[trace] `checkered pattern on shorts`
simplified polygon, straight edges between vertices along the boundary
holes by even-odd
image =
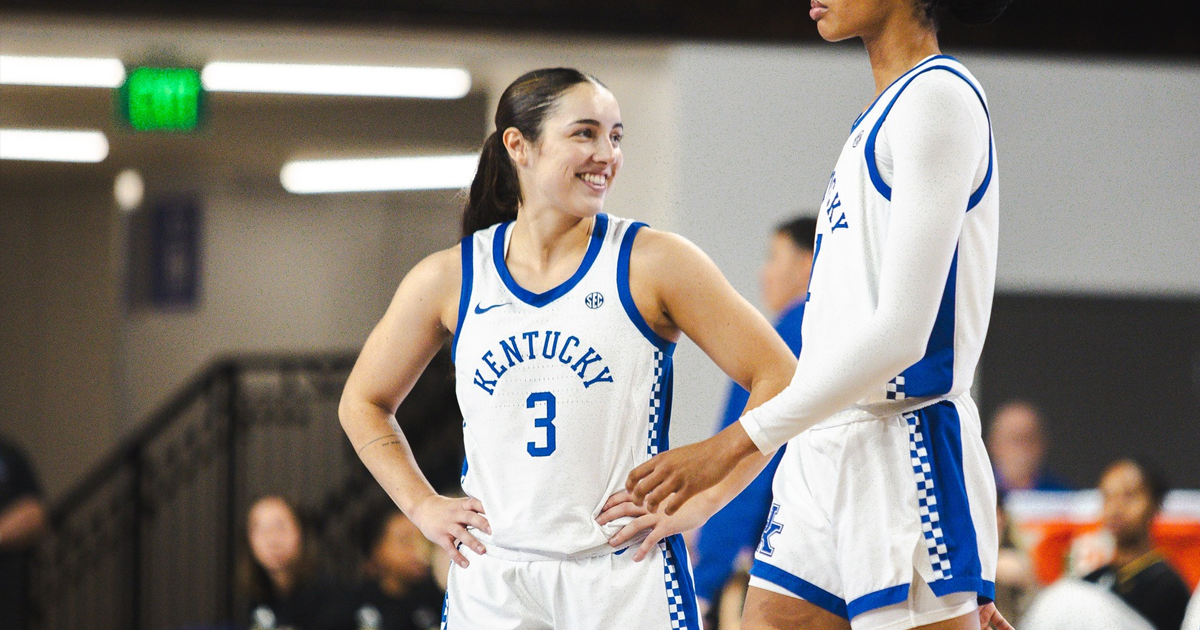
[[[659,543],[664,559],[664,576],[667,593],[669,616],[672,630],[683,630],[687,629],[686,612],[684,606],[684,600],[678,573],[679,568],[674,555],[664,541]]]
[[[934,484],[928,450],[921,427],[921,417],[914,413],[908,413],[903,416],[907,422],[910,441],[910,453],[917,489],[917,496],[924,537],[927,547],[933,572],[932,582],[952,578],[951,566],[934,489]]]
[[[905,378],[903,375],[899,375],[887,383],[886,388],[886,398],[889,400],[905,400],[905,395],[904,389],[905,383]]]

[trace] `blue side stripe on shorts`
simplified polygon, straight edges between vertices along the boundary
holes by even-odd
[[[444,596],[443,607],[440,625],[440,630],[447,630],[448,606],[448,591]]]
[[[907,600],[910,588],[910,584],[902,584],[864,595],[850,602],[847,607],[850,618],[869,611],[903,602]]]
[[[756,558],[750,572],[751,576],[757,577],[783,588],[803,599],[827,611],[844,618],[849,619],[848,607],[843,599],[807,581],[784,570]]]
[[[953,402],[943,401],[916,412],[921,418],[919,429],[923,443],[928,450],[933,494],[936,499],[943,537],[943,544],[933,548],[949,567],[944,579],[934,579],[928,586],[939,597],[950,593],[972,591],[989,598],[994,596],[994,585],[990,590],[982,577],[982,570],[975,527],[971,514],[963,468],[962,435],[959,414]]]
[[[692,576],[688,564],[686,546],[681,535],[677,534],[669,537],[660,543],[664,559],[664,575],[671,626],[671,630],[700,630],[700,619]]]

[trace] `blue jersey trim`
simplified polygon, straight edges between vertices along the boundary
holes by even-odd
[[[903,602],[907,600],[910,588],[910,584],[901,584],[876,591],[855,599],[846,606],[850,619],[869,611]]]
[[[995,595],[995,586],[993,582],[984,580],[977,576],[962,576],[938,581],[930,585],[931,589],[938,598],[952,593],[973,592],[977,594],[977,600],[981,605],[994,601]]]
[[[839,597],[803,579],[757,558],[750,571],[750,575],[759,578],[783,588],[803,599],[829,612],[845,619],[849,619],[847,604]]]
[[[957,267],[958,252],[956,247],[951,264],[936,318],[927,343],[924,355],[920,360],[902,372],[904,397],[923,397],[944,395],[952,389],[954,374],[954,349]]]
[[[619,297],[626,313],[631,321],[649,342],[669,356],[672,355],[676,344],[663,338],[653,330],[641,315],[636,306],[629,287],[629,271],[631,251],[636,234],[641,228],[646,227],[644,223],[636,222],[631,224],[622,238],[618,255],[617,272],[617,281]]]
[[[456,328],[451,345],[452,361],[455,361],[457,345],[467,313],[472,290],[473,274],[473,255],[474,235],[468,235],[460,241],[462,270],[460,294],[460,301]]]
[[[988,119],[989,135],[988,158],[988,166],[985,176],[978,189],[970,195],[966,210],[969,211],[979,203],[989,186],[992,176],[994,164],[993,155],[993,140],[991,131],[990,114],[986,103],[981,93],[974,83],[963,74],[952,67],[939,65],[925,68],[914,74],[899,88],[871,130],[864,148],[864,156],[870,178],[877,191],[890,202],[892,189],[883,180],[878,170],[875,149],[877,136],[888,114],[897,101],[901,93],[920,75],[933,70],[945,70],[954,74],[965,81],[977,95]]]
[[[568,292],[581,281],[588,271],[599,253],[608,225],[608,216],[602,213],[597,215],[594,228],[584,257],[575,273],[560,285],[542,293],[534,293],[523,288],[513,279],[506,265],[504,254],[505,235],[513,222],[507,222],[500,225],[493,236],[493,263],[501,279],[510,292],[521,301],[538,308],[545,306]]]
[[[664,542],[670,550],[680,588],[682,601],[682,609],[677,613],[680,618],[672,621],[682,622],[680,626],[671,626],[689,630],[701,630],[700,621],[695,589],[688,559],[687,547],[680,533],[668,537]]]
[[[943,401],[915,412],[922,417],[921,428],[929,453],[935,493],[952,574],[948,579],[931,582],[930,587],[937,596],[952,592],[973,591],[990,598],[994,596],[994,588],[984,593],[981,562],[979,556],[975,525],[972,518],[963,470],[962,435],[958,411],[952,401]]]
[[[895,84],[903,79],[910,73],[927,63],[939,59],[947,59],[958,62],[953,56],[941,54],[943,55],[935,55],[928,58],[923,61],[892,81],[886,88],[877,95],[868,108],[861,113],[855,120],[851,128],[852,133],[861,122],[870,113],[884,93]]]

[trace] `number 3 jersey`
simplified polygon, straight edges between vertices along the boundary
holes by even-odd
[[[602,214],[596,216],[586,252],[577,271],[562,284],[543,293],[533,293],[517,285],[504,262],[513,223],[501,223],[462,239],[462,290],[453,348],[457,397],[463,414],[465,450],[462,485],[466,494],[482,501],[493,535],[472,531],[495,557],[520,561],[594,556],[612,552],[606,541],[631,519],[622,518],[601,528],[595,520],[609,496],[623,489],[628,472],[667,446],[673,344],[656,335],[636,310],[628,285],[629,256],[639,223]]]

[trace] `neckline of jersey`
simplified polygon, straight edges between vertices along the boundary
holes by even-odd
[[[588,246],[583,259],[574,274],[558,286],[541,293],[535,293],[520,286],[510,274],[504,256],[506,233],[514,221],[510,221],[500,224],[494,235],[492,252],[494,265],[503,283],[512,294],[524,303],[540,308],[552,302],[567,293],[577,285],[587,273],[598,255],[608,226],[608,216],[602,213],[597,215]]]
[[[892,81],[885,89],[878,94],[868,107],[857,117],[852,125],[850,132],[852,133],[874,108],[881,98],[885,94],[902,79],[906,77],[929,62],[940,59],[948,59],[960,63],[956,58],[950,55],[942,54],[937,54],[926,57]]]

